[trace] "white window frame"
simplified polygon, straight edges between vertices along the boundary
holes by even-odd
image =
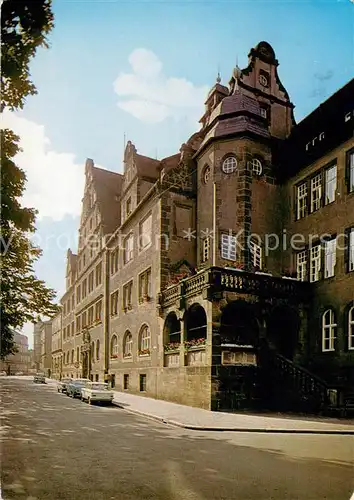
[[[324,242],[324,277],[327,278],[333,277],[335,275],[336,255],[336,237],[331,239]]]
[[[306,181],[298,186],[297,187],[297,220],[298,220],[306,216],[307,212],[307,206],[308,186]]]
[[[335,317],[333,309],[328,309],[323,313],[322,318],[322,352],[334,351],[335,347],[336,333],[337,325],[335,322]],[[327,321],[328,318],[328,323]]]
[[[133,260],[134,252],[134,238],[133,233],[131,233],[125,238],[124,243],[124,264],[126,264],[132,261]]]
[[[116,333],[113,333],[112,338],[111,336],[110,347],[110,356],[117,355],[118,353],[118,337]]]
[[[119,307],[119,293],[118,289],[117,289],[110,294],[110,308],[111,308],[110,312],[111,316],[115,316],[118,315]]]
[[[311,179],[311,213],[317,211],[320,207],[321,209],[322,189],[322,173],[320,173]]]
[[[349,258],[348,263],[348,268],[349,272],[354,271],[354,228],[351,228],[349,232],[348,245]]]
[[[139,225],[139,246],[140,250],[144,250],[150,247],[152,243],[152,215],[151,213],[141,221]]]
[[[227,157],[226,157],[223,162],[222,165],[222,169],[224,173],[229,174],[234,173],[237,169],[237,160],[235,156],[231,155]]]
[[[152,287],[151,280],[151,268],[148,268],[148,269],[141,273],[138,278],[138,293],[139,303],[142,303],[144,300],[144,298],[151,298],[151,285]]]
[[[203,180],[204,184],[207,184],[209,182],[211,174],[211,169],[209,165],[206,165],[203,171]]]
[[[307,277],[307,268],[308,254],[307,250],[303,250],[305,251],[298,252],[296,256],[296,263],[297,279],[301,281],[306,281]]]
[[[350,151],[348,154],[348,171],[349,191],[350,193],[354,192],[354,151]]]
[[[202,261],[203,263],[208,261],[210,257],[210,250],[211,246],[210,237],[207,237],[202,240]]]
[[[237,240],[236,236],[231,235],[233,234],[222,233],[221,236],[221,255],[222,259],[234,261],[236,260],[236,248]]]
[[[124,336],[123,347],[123,358],[131,358],[132,356],[133,346],[133,342],[132,335],[130,331],[126,331]]]
[[[337,167],[336,163],[325,170],[325,205],[329,204],[334,202],[336,197],[337,181]]]
[[[150,328],[145,323],[140,330],[139,339],[139,351],[148,350],[150,350],[151,340],[151,335]]]
[[[315,282],[320,280],[321,266],[321,245],[317,245],[311,248],[310,249],[310,282]]]
[[[253,173],[257,176],[259,176],[261,175],[263,170],[262,163],[258,158],[252,158],[249,163],[249,167],[252,172]]]
[[[251,239],[249,242],[249,246],[251,258],[252,263],[254,267],[258,267],[261,271],[262,267],[262,249],[260,245]]]
[[[353,306],[349,309],[348,314],[348,349],[350,350],[354,350],[354,306]]]
[[[110,256],[110,272],[112,276],[118,272],[119,262],[119,249],[117,246],[115,249],[111,251]]]

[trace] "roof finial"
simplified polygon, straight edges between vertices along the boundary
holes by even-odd
[[[221,82],[220,69],[220,65],[218,65],[218,71],[216,81],[216,83],[220,84]]]

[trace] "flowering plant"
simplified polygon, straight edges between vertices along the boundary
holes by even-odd
[[[118,358],[118,354],[113,354],[110,356],[112,360],[113,357],[113,359],[117,359]]]
[[[150,350],[148,347],[147,349],[143,349],[139,350],[139,355],[146,355],[150,354]]]
[[[164,351],[171,351],[179,349],[180,345],[180,343],[178,342],[171,342],[165,345],[164,346]]]
[[[207,344],[206,343],[206,339],[204,338],[200,338],[198,339],[194,339],[187,341],[184,342],[184,346],[188,349],[190,348],[199,346]]]

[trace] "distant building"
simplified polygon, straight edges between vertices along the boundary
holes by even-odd
[[[5,371],[9,375],[15,375],[16,373],[27,374],[29,367],[29,359],[28,340],[27,336],[21,334],[15,331],[14,336],[14,341],[15,345],[18,350],[15,354],[8,356],[5,360],[0,363],[1,366],[0,371]]]
[[[51,377],[52,367],[52,319],[47,321],[40,321],[34,324],[34,352],[35,364],[36,370],[43,372],[47,377]]]
[[[62,375],[62,313],[61,309],[57,314],[52,320],[52,373],[52,377],[56,379],[60,379]]]
[[[38,322],[34,323],[33,336],[34,358],[33,360],[35,369],[38,370],[40,369],[41,357],[41,331],[42,321],[39,320]]]
[[[321,411],[354,387],[354,80],[350,81],[299,123],[295,123],[292,102],[278,75],[278,63],[271,45],[263,41],[250,51],[247,68],[234,68],[228,86],[222,85],[219,77],[207,96],[200,130],[191,136],[175,155],[159,160],[142,156],[129,140],[124,153],[124,173],[120,174],[97,168],[91,159],[87,159],[77,255],[67,250],[66,291],[62,298],[62,330],[63,374],[74,377],[83,376],[96,380],[108,380],[120,390],[215,410],[247,408],[302,411]]]

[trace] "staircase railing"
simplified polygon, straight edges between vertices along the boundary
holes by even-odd
[[[279,376],[283,377],[286,381],[291,383],[292,388],[304,399],[310,399],[318,405],[320,410],[328,407],[330,403],[329,392],[330,387],[328,386],[326,382],[306,369],[296,364],[278,353],[274,353],[273,358],[273,362],[279,373]]]
[[[338,407],[337,391],[332,388],[322,379],[305,368],[295,363],[268,346],[265,352],[263,349],[263,360],[262,364],[268,377],[268,388],[275,398],[274,403],[278,406],[286,406],[305,411],[314,412],[320,412],[324,411],[330,407]]]

